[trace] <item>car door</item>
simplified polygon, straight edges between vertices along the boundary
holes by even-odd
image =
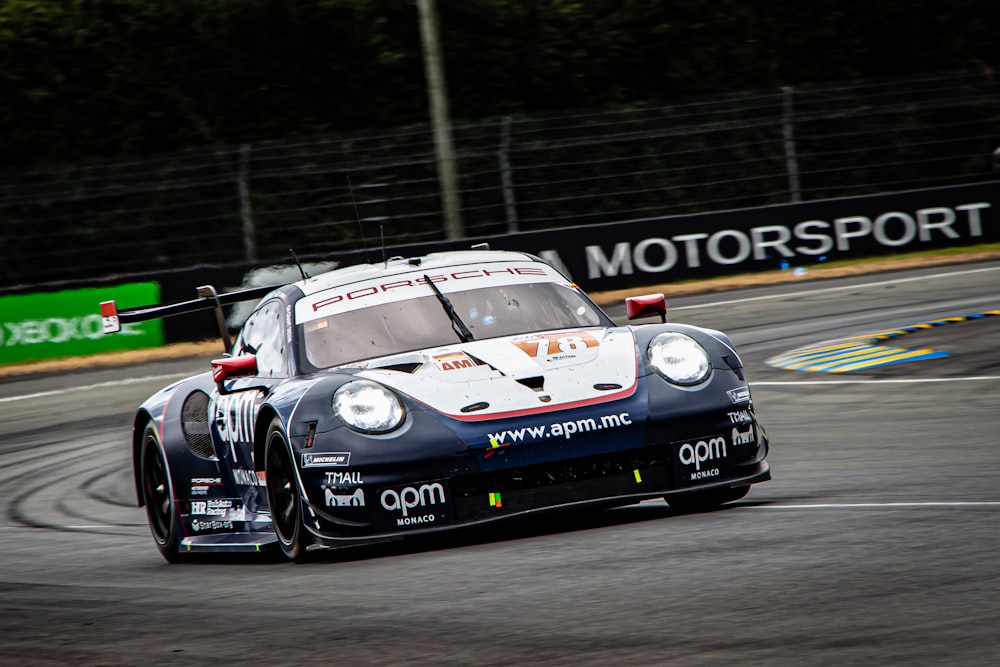
[[[256,355],[257,374],[249,377],[235,377],[226,380],[212,392],[209,413],[215,449],[225,481],[233,486],[232,495],[243,498],[247,509],[251,511],[266,505],[263,477],[255,472],[253,449],[256,417],[261,406],[276,385],[288,377],[287,343],[284,333],[285,310],[281,299],[274,298],[262,303],[248,318],[233,347],[233,356]]]

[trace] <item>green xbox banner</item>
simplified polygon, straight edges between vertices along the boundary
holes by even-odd
[[[155,281],[114,286],[69,290],[58,292],[8,296],[0,296],[0,365],[161,346],[164,342],[162,322],[158,320],[123,325],[121,333],[104,335],[99,305],[103,301],[115,300],[121,310],[159,303],[160,287]]]

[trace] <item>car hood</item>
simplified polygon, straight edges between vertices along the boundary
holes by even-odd
[[[465,421],[487,420],[601,403],[633,395],[637,386],[638,360],[634,336],[628,327],[592,328],[562,330],[472,341],[367,361],[357,375],[386,385],[445,415]]]

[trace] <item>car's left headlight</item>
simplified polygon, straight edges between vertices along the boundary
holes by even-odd
[[[361,379],[348,382],[337,389],[332,398],[332,408],[334,413],[344,424],[353,429],[365,433],[377,434],[392,431],[401,424],[405,415],[404,409],[397,396],[387,388],[375,382]]]
[[[672,383],[685,386],[695,385],[705,381],[711,373],[712,367],[710,357],[704,348],[693,337],[677,332],[668,332],[656,335],[648,345],[647,354],[649,362],[661,376]]]

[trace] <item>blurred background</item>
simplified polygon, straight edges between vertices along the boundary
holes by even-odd
[[[621,0],[172,0],[81,0],[71,3],[1,0],[0,22],[0,290],[197,265],[286,261],[290,246],[304,259],[323,260],[383,237],[388,245],[464,236],[482,236],[995,180],[1000,142],[1000,91],[994,71],[999,20],[991,2],[800,2]],[[432,46],[440,52],[460,218],[458,231],[445,229],[438,150],[427,73]],[[430,46],[421,21],[438,28]]]

